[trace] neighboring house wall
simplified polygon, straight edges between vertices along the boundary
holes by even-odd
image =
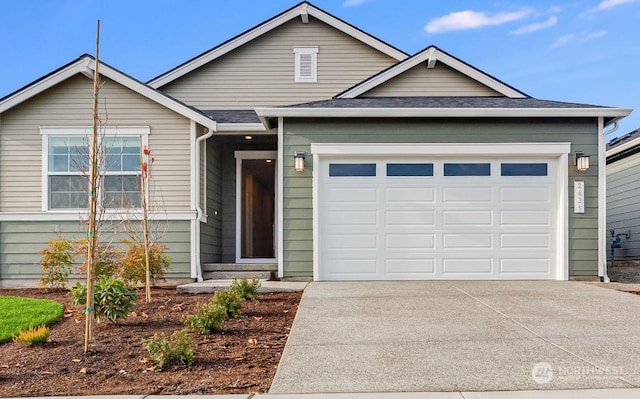
[[[630,232],[629,239],[621,235],[622,248],[615,250],[615,259],[640,259],[640,177],[640,152],[607,165],[607,229],[615,229],[616,234]],[[611,244],[611,237],[608,233],[607,244]],[[608,256],[610,257],[610,248]]]
[[[337,120],[317,119],[292,119],[284,121],[284,154],[292,154],[296,151],[305,151],[308,155],[305,162],[305,172],[294,172],[293,157],[284,156],[283,218],[284,222],[284,276],[311,276],[313,255],[312,184],[313,165],[310,149],[310,143],[470,143],[571,142],[571,152],[580,151],[591,155],[591,168],[585,172],[577,172],[569,159],[569,180],[571,187],[575,178],[584,181],[586,189],[584,214],[573,214],[573,190],[568,187],[569,219],[569,275],[596,275],[598,270],[598,203],[597,126],[596,119],[500,119],[481,119],[404,120],[382,119]]]
[[[363,97],[382,97],[405,96],[502,96],[501,94],[474,80],[442,63],[437,63],[433,69],[428,69],[425,63],[421,63],[398,76],[361,95]]]
[[[257,106],[285,105],[329,98],[374,74],[394,64],[396,60],[340,31],[310,16],[308,24],[303,24],[300,18],[296,18],[198,69],[159,89],[190,105],[203,109],[252,109]],[[295,83],[295,59],[293,50],[295,46],[318,46],[317,63],[317,83]]]
[[[0,226],[0,287],[21,286],[27,284],[31,287],[40,278],[41,272],[39,251],[47,246],[48,241],[55,237],[56,232],[63,232],[66,239],[76,239],[81,237],[79,221],[1,221]],[[170,221],[159,226],[164,232],[159,240],[169,246],[169,255],[172,260],[171,268],[166,271],[166,278],[189,278],[190,264],[190,221]]]
[[[0,126],[0,212],[36,212],[42,210],[42,138],[39,127],[55,127],[88,128],[92,123],[92,81],[80,74],[1,114],[3,122]],[[190,122],[185,118],[155,103],[108,79],[103,77],[99,105],[102,121],[107,127],[126,126],[150,126],[149,145],[155,158],[152,183],[156,187],[155,198],[167,211],[188,211],[190,207]]]

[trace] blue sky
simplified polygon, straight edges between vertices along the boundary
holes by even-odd
[[[637,110],[622,121],[620,129],[612,137],[623,134],[640,127],[640,0],[482,0],[314,0],[314,5],[411,54],[433,44],[534,97],[545,99],[632,108]],[[0,98],[86,53],[94,54],[96,19],[101,19],[101,60],[141,80],[146,81],[297,4],[295,0],[0,0]]]

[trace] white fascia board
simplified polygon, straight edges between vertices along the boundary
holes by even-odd
[[[227,132],[231,134],[237,133],[248,132],[254,132],[263,133],[267,132],[267,129],[263,123],[217,123],[216,135],[223,134]]]
[[[175,112],[189,119],[215,131],[217,122],[168,97],[160,93],[146,85],[115,70],[101,63],[100,66],[100,74],[107,77],[112,80]],[[92,60],[92,65],[96,64]]]
[[[186,63],[156,78],[147,84],[154,88],[159,88],[204,65],[261,36],[268,32],[293,19],[304,15],[305,13],[312,16],[357,39],[398,60],[407,58],[406,54],[379,40],[328,14],[327,14],[307,3],[303,3],[298,7],[294,8],[283,14],[264,23],[245,33]]]
[[[606,151],[606,157],[609,157],[617,154],[634,147],[640,145],[640,137],[638,137],[631,140],[628,142]]]
[[[355,98],[367,92],[389,80],[420,64],[428,61],[435,57],[437,62],[441,62],[459,72],[509,98],[525,98],[526,96],[505,84],[500,82],[478,70],[443,52],[432,46],[413,56],[404,62],[400,63],[377,76],[341,94],[336,98]]]
[[[625,117],[633,110],[624,108],[286,108],[255,108],[256,113],[265,123],[268,117],[274,117],[323,118],[387,118],[394,117],[398,118],[409,117],[531,117]]]
[[[13,107],[64,81],[69,78],[81,72],[86,77],[86,70],[90,65],[90,58],[85,57],[69,65],[65,68],[45,78],[15,93],[11,96],[7,98],[0,103],[0,114]]]
[[[477,155],[559,155],[571,153],[571,143],[561,143],[427,143],[423,144],[417,143],[311,143],[311,153],[315,155],[343,155],[347,156],[366,155],[439,155],[466,155],[470,154]]]

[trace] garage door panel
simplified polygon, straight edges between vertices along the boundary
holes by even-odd
[[[443,261],[443,273],[460,274],[480,274],[489,275],[493,273],[493,258],[471,258],[467,259],[453,258],[445,258]]]
[[[435,188],[431,187],[410,186],[408,187],[388,187],[385,191],[385,198],[387,203],[392,206],[397,203],[404,204],[408,203],[413,205],[417,205],[421,203],[427,204],[435,202]]]
[[[443,249],[489,249],[493,248],[493,234],[443,234]]]
[[[386,248],[391,250],[396,249],[409,249],[422,250],[435,248],[435,234],[386,234]]]
[[[364,259],[329,259],[326,260],[326,265],[331,275],[349,275],[356,276],[364,274],[373,275],[377,274],[377,259],[366,258]]]
[[[354,233],[352,234],[331,234],[326,237],[328,247],[338,249],[344,248],[349,249],[377,249],[377,234],[370,234]]]
[[[330,226],[341,227],[376,226],[378,223],[378,214],[377,210],[365,211],[349,210],[351,211],[334,211],[327,212],[326,224]]]
[[[501,225],[518,225],[522,226],[529,225],[540,225],[549,226],[551,222],[551,216],[549,211],[531,211],[523,209],[518,211],[501,211]]]
[[[491,202],[492,200],[492,188],[488,187],[443,187],[443,203],[459,203],[461,202],[466,203]]]
[[[336,204],[345,203],[365,203],[363,204],[372,203],[376,203],[378,199],[377,192],[378,191],[376,187],[355,187],[338,187],[329,189],[327,193],[327,202],[334,205]]]
[[[488,210],[486,211],[471,211],[461,210],[459,211],[443,211],[443,220],[442,222],[443,226],[491,226],[493,223],[493,212]]]
[[[538,273],[545,274],[551,272],[551,264],[549,258],[527,259],[518,258],[512,259],[507,258],[500,260],[500,273],[525,274]]]
[[[427,258],[403,258],[399,259],[395,258],[387,258],[385,264],[385,272],[388,274],[435,274],[435,260]]]
[[[550,249],[551,239],[550,234],[546,233],[540,234],[528,234],[524,233],[522,234],[501,234],[501,248],[516,249],[521,249],[525,250],[532,249]]]
[[[434,226],[435,222],[435,212],[430,210],[412,210],[402,211],[394,210],[394,211],[385,211],[385,221],[387,226],[411,226],[415,225],[426,226]]]
[[[546,204],[550,201],[550,195],[548,187],[502,187],[500,191],[501,195],[501,201],[506,202],[514,202],[518,203],[527,202],[542,202]]]

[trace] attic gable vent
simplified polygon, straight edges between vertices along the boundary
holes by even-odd
[[[317,82],[317,54],[320,49],[316,46],[311,47],[294,47],[295,61],[295,82]]]

